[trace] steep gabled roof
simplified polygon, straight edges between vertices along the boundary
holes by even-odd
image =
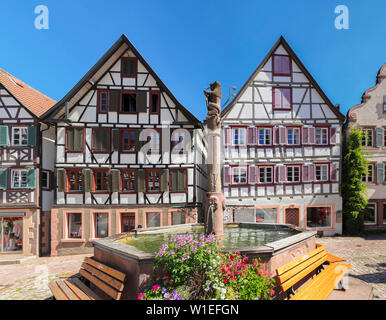
[[[262,69],[271,56],[277,49],[281,44],[288,53],[292,59],[297,65],[317,91],[337,117],[342,121],[346,118],[332,103],[308,71],[292,49],[286,41],[282,35],[280,37],[264,58],[239,91],[229,104],[222,110],[221,115],[223,117],[227,114],[249,86],[253,80]]]
[[[55,105],[56,101],[48,97],[42,93],[36,90],[2,69],[0,69],[0,82],[7,91],[21,104],[32,114],[39,118],[43,114],[51,109]]]
[[[199,120],[183,106],[179,102],[150,66],[125,35],[123,34],[113,45],[73,88],[50,110],[43,115],[44,119],[55,116],[57,113],[65,107],[65,103],[73,99],[75,103],[70,103],[70,109],[81,97],[77,98],[76,96],[78,92],[88,84],[97,82],[103,75],[99,72],[101,67],[105,65],[109,61],[111,64],[110,68],[114,63],[111,58],[117,53],[122,54],[123,52],[118,52],[122,46],[125,45],[130,49],[142,64],[154,78],[158,86],[163,89],[175,104],[178,109],[183,113],[186,118],[196,124],[200,124]]]

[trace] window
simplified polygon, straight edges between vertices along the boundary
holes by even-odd
[[[13,170],[15,169],[11,170],[11,188],[14,189],[23,189],[27,188],[27,170]]]
[[[160,222],[161,214],[160,212],[147,212],[146,215],[146,225],[148,228],[151,227],[158,227],[160,226]]]
[[[374,164],[371,164],[367,166],[367,169],[368,173],[363,175],[362,180],[363,182],[370,183],[374,182]]]
[[[373,140],[374,130],[372,129],[363,129],[364,135],[362,138],[362,146],[368,147],[372,147],[373,145]]]
[[[158,93],[151,92],[150,97],[150,113],[154,114],[158,114],[160,111],[160,94]]]
[[[82,170],[80,169],[67,169],[67,189],[66,187],[67,192],[82,192],[83,190],[83,177]]]
[[[255,208],[255,222],[258,223],[277,223],[277,217],[278,209],[276,208]]]
[[[300,145],[300,128],[287,128],[287,144],[290,145]]]
[[[122,170],[121,172],[122,192],[136,192],[136,170],[134,169],[129,169],[127,170]]]
[[[386,224],[386,203],[383,203],[383,224]]]
[[[383,113],[386,114],[386,95],[384,96],[383,97]]]
[[[292,183],[296,183],[300,182],[300,166],[287,166],[287,182]]]
[[[109,190],[109,174],[108,170],[94,170],[94,191],[99,192],[108,192]]]
[[[41,173],[41,185],[42,189],[50,189],[50,173],[48,171],[42,170]]]
[[[82,214],[80,213],[68,213],[68,238],[79,238],[79,240],[82,236]]]
[[[108,235],[108,213],[96,213],[94,214],[95,224],[95,236],[96,238],[100,238],[107,237]]]
[[[318,228],[331,227],[332,225],[332,211],[331,207],[308,207],[307,210],[307,227],[312,228]]]
[[[235,128],[231,131],[233,131],[233,145],[237,146],[240,145],[245,145],[246,143],[246,129],[244,128]]]
[[[186,170],[184,169],[170,169],[170,191],[173,192],[185,192],[186,190]]]
[[[124,113],[136,113],[137,111],[136,103],[137,97],[136,93],[130,92],[122,92],[122,97],[121,102],[122,100],[121,108],[121,112]]]
[[[232,167],[232,184],[236,184],[243,185],[247,184],[247,168],[245,167]]]
[[[28,145],[28,128],[26,127],[13,127],[12,130],[12,145],[15,146],[24,146]]]
[[[66,128],[66,151],[69,152],[83,152],[84,150],[84,128]]]
[[[171,139],[171,143],[172,153],[175,154],[183,154],[186,150],[185,151],[185,146],[186,132],[178,129],[173,131]]]
[[[94,128],[93,131],[93,152],[102,153],[109,153],[110,151],[110,129],[100,128]]]
[[[289,56],[281,55],[273,55],[273,75],[276,76],[290,76],[291,73],[290,68],[290,58]]]
[[[292,88],[275,87],[271,90],[273,90],[273,109],[276,110],[291,110],[292,108]]]
[[[109,110],[108,105],[108,101],[109,97],[108,90],[98,90],[98,99],[97,97],[98,112],[103,113],[107,113]]]
[[[121,151],[124,152],[135,152],[136,148],[136,130],[132,129],[126,129],[121,131]]]
[[[315,165],[315,181],[321,182],[325,182],[328,181],[328,177],[329,177],[328,171],[329,165],[327,164],[319,164]]]
[[[185,211],[173,211],[172,213],[171,211],[172,219],[172,225],[185,224],[186,220],[186,215]]]
[[[160,192],[160,170],[158,169],[149,169],[147,170],[146,171],[146,184],[147,188],[146,189],[147,192]]]
[[[272,143],[272,128],[259,128],[258,131],[258,144],[261,145],[271,145]]]
[[[148,154],[159,154],[160,152],[160,134],[158,131],[152,130],[148,135],[148,140],[150,137],[149,145]]]
[[[126,57],[121,59],[121,77],[125,78],[130,77],[128,78],[136,77],[137,73],[137,59],[133,57]]]
[[[258,167],[259,173],[259,183],[262,184],[269,184],[273,183],[273,167],[268,167],[260,166]]]
[[[328,143],[328,128],[315,128],[315,141],[316,145],[327,145]]]
[[[18,252],[16,251],[23,252],[23,217],[21,216],[9,215],[11,216],[0,216],[0,253],[7,252]]]
[[[364,224],[376,224],[377,220],[377,207],[375,203],[370,203],[366,206],[364,214]]]
[[[384,147],[386,147],[386,130],[384,127],[383,131],[384,135],[384,140],[383,138],[384,143]]]

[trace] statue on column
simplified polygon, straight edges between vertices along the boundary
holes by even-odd
[[[221,119],[220,115],[221,111],[221,85],[218,81],[214,81],[216,82],[211,83],[209,88],[203,91],[206,97],[206,102],[208,111],[206,119],[208,128],[212,130],[215,130],[221,127]]]

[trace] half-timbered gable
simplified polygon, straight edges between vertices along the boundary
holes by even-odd
[[[341,199],[339,191],[341,144],[341,127],[344,117],[330,101],[282,36],[275,44],[235,97],[222,112],[224,153],[223,179],[224,193],[230,206],[236,207],[233,216],[239,219],[292,223],[301,227],[314,229],[332,233],[341,232]],[[327,212],[322,222],[317,219],[317,210]]]
[[[123,35],[72,90],[49,112],[45,116],[48,122],[55,123],[56,129],[56,156],[57,182],[56,205],[58,209],[59,223],[67,223],[62,208],[85,207],[106,209],[114,226],[109,232],[120,232],[125,229],[120,225],[123,218],[122,207],[134,215],[131,227],[145,227],[172,224],[173,212],[187,208],[183,222],[197,221],[197,209],[201,203],[205,186],[206,174],[201,162],[204,154],[204,139],[201,129],[201,123],[186,109],[177,100],[127,38]],[[71,234],[60,234],[59,238],[66,240]],[[94,237],[91,230],[89,237]],[[92,216],[92,212],[84,214]]]
[[[40,220],[41,216],[50,211],[52,204],[50,200],[52,192],[49,185],[44,189],[45,196],[41,187],[41,180],[44,174],[44,182],[52,176],[50,168],[54,161],[52,154],[42,161],[41,154],[42,149],[41,137],[49,137],[48,132],[41,133],[40,115],[47,111],[54,105],[55,101],[47,97],[5,71],[0,69],[0,237],[2,238],[0,252],[11,251],[20,251],[30,254],[39,255]],[[11,245],[13,236],[18,243],[16,246]],[[17,236],[12,232],[15,228],[20,229]],[[54,145],[52,138],[50,145]],[[26,231],[23,238],[23,230]]]

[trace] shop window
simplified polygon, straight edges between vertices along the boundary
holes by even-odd
[[[171,211],[172,219],[172,225],[185,224],[186,219],[186,215],[185,211],[173,211],[172,213]]]
[[[255,222],[258,223],[277,223],[277,208],[255,208]]]
[[[82,236],[82,214],[80,213],[68,213],[68,238],[80,239]]]
[[[95,236],[96,238],[100,238],[107,237],[108,235],[108,227],[109,229],[108,222],[109,224],[108,220],[109,214],[107,213],[96,213],[94,214],[95,224]]]
[[[12,216],[8,217],[0,217],[0,252],[23,252],[23,217],[16,217]]]
[[[159,212],[150,212],[146,213],[146,220],[147,218],[146,224],[148,228],[153,227],[159,227],[160,225],[160,221],[161,213]]]
[[[369,225],[373,225],[377,223],[377,205],[374,203],[369,203],[366,207],[364,213],[364,224]]]
[[[312,228],[318,228],[331,227],[332,225],[332,211],[331,207],[308,207],[307,210],[307,227]]]

